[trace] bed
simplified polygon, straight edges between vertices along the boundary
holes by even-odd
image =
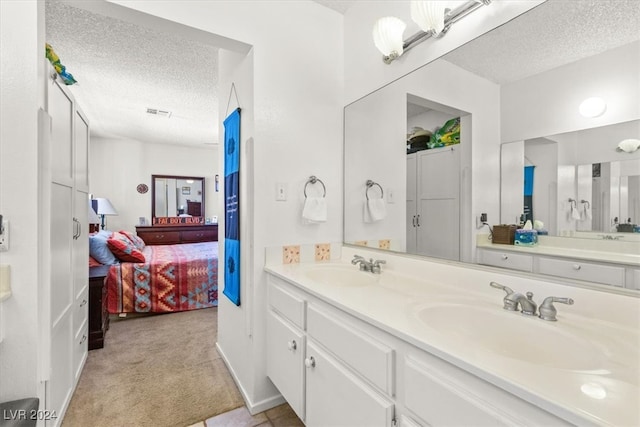
[[[133,313],[162,313],[192,310],[217,306],[218,302],[218,242],[208,242],[170,245],[144,245],[144,242],[136,241],[137,236],[121,232],[111,234],[107,239],[108,247],[116,260],[101,258],[102,263],[111,265],[105,281],[107,296],[107,307],[110,314]],[[125,249],[116,246],[114,242],[116,234],[122,241],[122,234],[136,243]],[[94,240],[99,240],[99,235],[90,239],[90,254],[95,258],[92,248]]]

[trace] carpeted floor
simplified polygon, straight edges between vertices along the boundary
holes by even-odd
[[[104,348],[89,351],[88,358],[62,424],[65,427],[85,426],[100,427],[126,426],[131,427],[183,427],[244,405],[242,398],[233,380],[215,347],[217,335],[217,307],[192,311],[157,315],[135,316],[124,319],[112,318],[109,330],[106,335]]]

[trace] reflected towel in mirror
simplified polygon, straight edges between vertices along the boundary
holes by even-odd
[[[572,205],[571,208],[571,216],[573,220],[580,220],[581,218],[580,213],[578,209]]]
[[[592,218],[591,210],[588,206],[587,204],[583,204],[582,220],[591,220]]]
[[[327,210],[326,199],[323,197],[307,197],[305,201],[302,214],[303,222],[307,224],[316,223],[326,222],[327,218]]]
[[[376,199],[369,199],[365,201],[364,208],[364,222],[369,223],[381,220],[385,218],[386,214],[386,206],[384,198],[378,198]]]

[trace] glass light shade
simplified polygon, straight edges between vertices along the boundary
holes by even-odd
[[[403,35],[406,25],[403,21],[395,17],[384,17],[377,20],[373,29],[373,37],[376,48],[385,56],[390,56],[394,51],[399,57],[403,52]]]
[[[579,109],[580,114],[585,117],[589,118],[593,118],[601,116],[606,110],[606,102],[602,98],[596,97],[592,97],[586,99],[580,104]]]
[[[636,151],[640,148],[640,140],[638,139],[625,139],[618,144],[618,149],[627,153],[632,153]]]
[[[445,9],[447,2],[445,1],[411,1],[411,18],[420,28],[423,32],[432,32],[436,35],[443,31],[444,27]]]

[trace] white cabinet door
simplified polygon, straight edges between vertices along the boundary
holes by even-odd
[[[266,356],[267,366],[267,375],[283,396],[300,419],[304,419],[304,362],[305,340],[304,334],[270,309],[267,316],[267,352]]]
[[[406,195],[406,251],[409,253],[416,253],[417,247],[417,225],[416,221],[417,211],[417,202],[416,204],[417,192],[417,154],[415,153],[407,155],[407,172]]]
[[[416,217],[417,227],[417,248],[416,253],[428,256],[454,260],[460,260],[460,214],[460,158],[459,149],[445,148],[422,151],[418,153],[417,162],[417,213]]]
[[[309,339],[307,343],[307,354],[305,359],[306,373],[306,415],[305,424],[310,427],[319,426],[325,427],[338,426],[362,427],[391,426],[394,413],[394,404],[380,395],[354,375],[351,371],[323,350]]]

